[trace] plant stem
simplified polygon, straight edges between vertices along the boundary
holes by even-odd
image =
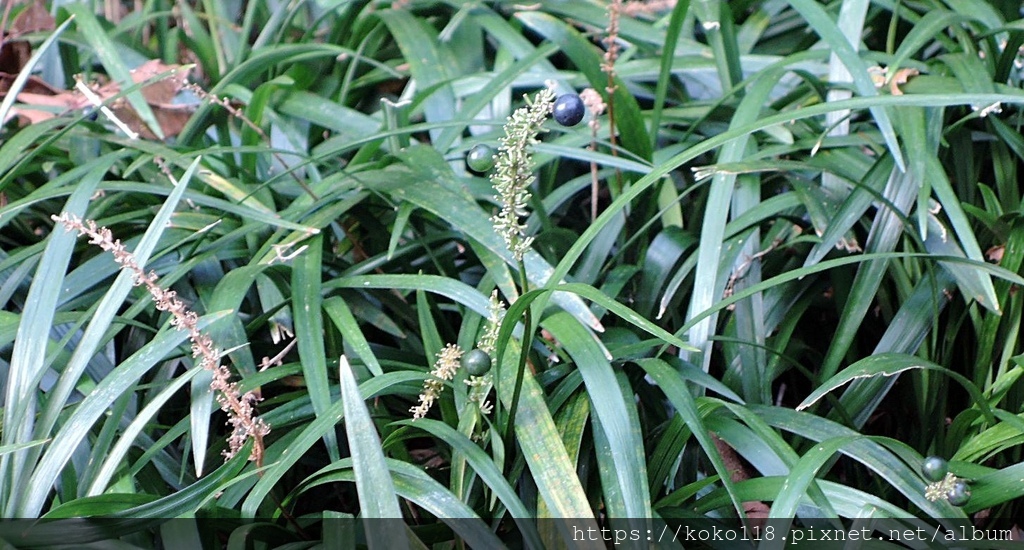
[[[510,449],[514,441],[515,425],[515,418],[521,393],[522,386],[533,330],[532,321],[532,307],[525,309],[524,318],[524,330],[512,398],[510,402],[507,422],[504,427],[506,449]],[[521,291],[520,297],[528,291],[529,287],[524,261],[520,259],[519,264],[519,272]]]

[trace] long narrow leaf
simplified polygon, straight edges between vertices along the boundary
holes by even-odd
[[[65,273],[78,236],[74,233],[59,229],[51,235],[38,266],[26,299],[26,306],[22,314],[11,357],[4,402],[3,425],[9,427],[3,431],[1,444],[6,446],[32,441],[36,415],[36,388],[43,375],[48,344],[59,295],[54,289],[63,288]],[[0,475],[11,483],[2,485],[7,493],[0,495],[0,502],[4,502],[3,515],[8,518],[19,509],[25,496],[29,475],[34,465],[27,462],[29,457],[36,454],[36,449],[29,448],[0,456]],[[70,215],[84,216],[90,197],[110,166],[100,162],[79,184],[65,205],[64,212]]]
[[[854,86],[859,94],[867,98],[879,95],[864,63],[857,52],[837,26],[817,3],[809,0],[793,0],[791,4],[806,20],[845,65],[853,79]],[[907,169],[892,124],[886,111],[881,107],[871,107],[870,109],[892,155],[901,171]]]
[[[635,413],[627,410],[633,403],[632,394],[623,395],[604,351],[594,336],[567,314],[559,313],[548,318],[542,323],[568,351],[583,376],[591,402],[591,408],[599,420],[608,444],[613,467],[622,496],[626,518],[646,518],[651,516],[650,497],[646,480],[646,459],[642,452],[643,443],[630,421],[635,419]]]
[[[100,418],[111,404],[155,365],[188,338],[186,332],[172,329],[162,331],[145,346],[122,363],[97,385],[62,426],[35,468],[27,485],[28,489],[15,512],[20,517],[35,517],[40,513],[53,485],[80,442],[86,439],[95,421]],[[200,329],[227,316],[231,312],[220,312],[201,317],[196,325]]]
[[[347,437],[351,454],[362,518],[369,519],[402,518],[390,472],[388,469],[377,433],[346,358],[341,356],[339,367],[341,396],[344,406]],[[366,524],[368,545],[372,548],[391,548],[404,549],[409,548],[409,541],[404,531],[388,530],[383,523],[370,521]]]
[[[76,17],[76,22],[81,34],[90,44],[93,50],[112,78],[125,88],[133,84],[131,73],[120,54],[118,45],[113,42],[100,24],[92,10],[84,4],[70,4],[64,7]],[[148,128],[160,139],[164,138],[163,130],[157,120],[152,109],[140,90],[134,90],[125,94],[128,101]]]
[[[328,390],[327,363],[323,338],[323,322],[321,304],[321,274],[323,249],[322,236],[318,235],[311,240],[307,251],[294,260],[292,274],[293,310],[292,315],[294,320],[299,353],[302,360],[303,374],[306,379],[313,405],[318,414],[323,414],[329,406],[330,396]],[[337,439],[331,431],[325,434],[324,440],[330,457],[334,460],[340,459]]]

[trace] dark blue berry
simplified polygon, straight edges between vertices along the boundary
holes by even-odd
[[[485,144],[476,144],[468,153],[466,159],[467,164],[472,171],[479,173],[484,173],[488,171],[494,166],[495,162],[494,158],[495,152],[493,148]]]
[[[963,506],[970,500],[971,494],[970,488],[966,481],[958,479],[953,485],[947,494],[947,499],[949,503],[955,506]]]
[[[580,122],[584,117],[585,109],[583,102],[578,94],[565,94],[560,96],[555,100],[553,110],[553,117],[559,124],[569,127],[574,126]]]

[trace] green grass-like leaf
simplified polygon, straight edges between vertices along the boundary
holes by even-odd
[[[362,515],[367,519],[384,518],[398,518],[402,516],[392,480],[382,452],[376,430],[361,396],[347,359],[343,355],[339,363],[341,392],[346,420],[346,433],[352,456],[352,462]],[[409,548],[409,542],[403,531],[399,532],[389,531],[383,523],[371,523],[368,528],[370,532],[368,540],[370,547],[391,548]]]
[[[987,530],[1012,525],[1023,509],[1015,483],[1022,447],[1024,270],[1020,54],[1024,36],[1015,5],[987,2],[674,2],[368,2],[201,3],[145,2],[129,13],[51,2],[13,4],[4,48],[7,86],[0,150],[0,349],[4,396],[0,459],[0,517],[139,514],[117,519],[118,532],[76,525],[57,540],[30,533],[39,544],[204,545],[215,535],[229,546],[405,546],[577,547],[577,529],[666,529],[695,524],[748,529],[762,512],[799,529],[950,529],[962,520]],[[197,369],[183,336],[103,251],[53,227],[52,216],[64,210],[106,227],[196,315],[254,414],[271,428],[253,454],[218,465],[228,434],[207,369]],[[560,93],[595,89],[607,104],[571,128],[544,120],[525,173],[531,197],[516,214],[534,243],[518,262],[492,223],[498,202],[488,174],[469,170],[465,156],[478,144],[500,149],[504,118],[548,85]],[[920,462],[928,455],[942,456],[974,492],[963,508],[925,498]],[[428,370],[445,347],[490,349],[491,369],[480,379],[460,371],[439,386]],[[73,94],[76,74],[98,90],[111,110],[162,137],[129,138]],[[149,59],[190,69],[186,90],[158,77],[134,85],[128,70]],[[434,399],[424,418],[410,418],[428,379]],[[0,525],[0,539],[21,546],[27,538]],[[169,525],[156,514],[190,516]]]

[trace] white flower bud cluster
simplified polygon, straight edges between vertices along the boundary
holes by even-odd
[[[491,181],[499,196],[502,211],[491,218],[496,231],[501,234],[507,246],[517,261],[522,260],[523,255],[534,240],[526,235],[526,224],[520,220],[528,215],[528,203],[531,195],[528,189],[534,180],[530,147],[538,142],[537,136],[542,130],[542,125],[550,114],[555,96],[552,91],[546,89],[538,92],[532,100],[526,96],[527,105],[515,111],[509,118],[504,128],[506,136],[502,138]]]

